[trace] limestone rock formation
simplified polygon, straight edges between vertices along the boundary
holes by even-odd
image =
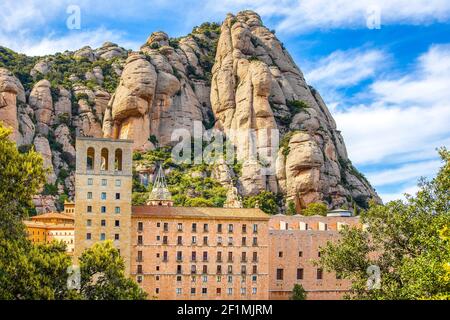
[[[32,70],[30,71],[30,75],[34,78],[39,74],[43,75],[44,77],[50,70],[52,62],[47,59],[43,59],[43,60],[38,61],[34,66]]]
[[[4,124],[12,129],[11,139],[19,143],[20,139],[19,126],[17,114],[18,113],[17,106],[17,102],[21,103],[25,103],[25,99],[24,88],[20,82],[11,72],[4,68],[0,68],[0,119]]]
[[[36,83],[33,88],[30,94],[29,99],[29,103],[35,112],[35,116],[37,121],[37,128],[38,132],[44,135],[48,134],[52,119],[53,107],[52,95],[50,90],[51,86],[49,81],[44,79]]]
[[[111,96],[106,90],[98,89],[94,91],[95,97],[95,112],[99,119],[102,120],[105,112],[107,108],[109,102],[111,98]]]
[[[74,144],[71,138],[70,131],[67,125],[65,124],[61,124],[56,128],[55,132],[55,136],[56,140],[61,146],[62,152],[66,154],[65,159],[68,159],[69,164],[75,165],[75,149],[73,145]]]
[[[47,176],[47,183],[52,184],[56,183],[56,176],[54,172],[52,161],[52,151],[50,148],[49,141],[43,135],[39,134],[35,137],[34,142],[34,144],[35,150],[41,154],[43,158],[44,164],[44,168],[48,170]]]
[[[94,52],[90,46],[86,46],[82,48],[76,51],[75,50],[74,57],[76,57],[82,59],[84,58],[92,62],[96,60],[96,56],[95,56]]]
[[[209,87],[204,80],[190,78],[189,70],[199,76],[205,74],[198,62],[197,56],[205,55],[194,40],[185,38],[180,40],[179,48],[175,49],[169,45],[168,35],[160,31],[152,34],[141,49],[144,54],[133,54],[129,56],[121,75],[121,82],[111,100],[110,105],[105,114],[103,129],[105,136],[133,139],[135,149],[146,150],[153,147],[148,137],[154,136],[161,145],[171,144],[173,132],[178,129],[185,129],[192,132],[196,120],[201,124],[207,111],[203,109],[209,105],[206,101],[209,94]]]
[[[146,60],[144,56],[136,54],[130,56],[126,62],[119,85],[110,102],[109,108],[107,109],[104,117],[103,130],[106,137],[129,139],[134,139],[134,149],[147,149],[151,146],[148,138],[150,135],[150,117],[149,119],[150,106],[153,100],[156,86],[156,72],[152,64]]]
[[[51,212],[56,212],[55,199],[56,201],[55,196],[45,195],[35,195],[32,200],[35,207],[37,213],[39,214]]]
[[[70,119],[72,115],[72,110],[71,93],[70,91],[64,88],[59,88],[59,95],[58,99],[54,104],[54,108],[56,119],[60,119],[62,117],[66,117]]]
[[[20,140],[17,142],[19,146],[24,145],[32,145],[35,134],[36,128],[35,130],[35,125],[32,119],[34,118],[34,112],[32,108],[28,105],[22,104],[18,109],[19,112],[18,117],[20,137]]]
[[[299,210],[309,203],[323,201],[331,208],[355,205],[365,207],[369,198],[381,201],[366,179],[353,166],[348,157],[343,139],[330,112],[318,92],[306,83],[302,73],[277,37],[264,26],[259,15],[251,11],[244,11],[235,15],[229,14],[222,25],[205,23],[196,28],[186,37],[172,38],[160,31],[152,33],[138,52],[132,52],[108,41],[97,49],[87,46],[73,52],[69,51],[44,57],[23,57],[11,61],[15,71],[23,65],[13,65],[18,60],[27,64],[31,77],[25,77],[20,73],[15,75],[5,68],[0,68],[0,119],[13,129],[12,137],[24,151],[32,145],[43,155],[45,167],[49,169],[47,182],[54,185],[58,195],[65,193],[72,197],[74,182],[73,168],[75,151],[74,144],[76,136],[107,137],[134,140],[134,150],[146,151],[158,146],[174,145],[178,142],[173,139],[184,133],[213,128],[224,132],[236,148],[238,163],[230,166],[223,160],[215,164],[211,176],[229,190],[225,205],[233,207],[241,206],[243,197],[255,195],[265,190],[281,195],[285,203],[293,201]],[[55,196],[36,197],[36,204],[40,211],[55,207]],[[139,168],[138,172],[143,182],[151,178],[153,169]]]
[[[98,59],[103,59],[108,60],[112,59],[116,57],[126,57],[127,55],[127,51],[116,44],[111,42],[105,42],[102,46],[94,51],[95,55]]]
[[[335,207],[343,205],[354,199],[364,202],[369,198],[380,200],[370,185],[353,167],[348,159],[343,140],[330,113],[317,91],[307,84],[302,73],[273,33],[264,27],[259,16],[252,11],[244,11],[235,16],[229,15],[223,23],[214,66],[211,88],[211,102],[214,113],[218,121],[217,126],[227,132],[251,129],[255,134],[234,137],[234,144],[239,145],[238,152],[244,160],[240,181],[242,194],[255,194],[264,189],[276,192],[281,191],[300,208],[311,202],[324,201]],[[262,155],[271,155],[272,142],[260,138],[260,131],[276,129],[281,133],[284,144],[277,155],[276,176],[260,174],[263,166],[259,160]],[[255,157],[248,157],[249,153]]]

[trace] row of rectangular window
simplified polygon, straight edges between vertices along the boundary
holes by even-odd
[[[182,293],[182,288],[176,288],[176,293],[177,295],[181,295]],[[233,293],[233,288],[227,288],[227,293],[228,295],[232,295]],[[221,288],[216,288],[216,295],[220,296],[221,294]],[[207,295],[207,288],[202,288],[202,295]],[[241,295],[246,295],[246,288],[241,288]],[[195,295],[196,293],[196,288],[191,288],[191,295]],[[257,294],[257,288],[252,288],[252,294]]]
[[[181,296],[182,292],[182,288],[176,288],[176,294]],[[233,288],[227,288],[227,294],[232,296],[233,292]],[[216,295],[219,296],[222,294],[221,288],[216,288]],[[196,288],[191,288],[190,290],[190,294],[192,295],[196,295]],[[207,288],[201,288],[202,295],[207,295]],[[246,295],[246,288],[241,288],[241,295]],[[257,288],[253,287],[252,289],[252,293],[253,295],[257,294]],[[140,283],[142,282],[142,278],[143,277],[139,276],[137,278],[137,282]],[[160,290],[159,288],[155,288],[155,294],[160,294]]]
[[[281,268],[276,270],[276,280],[283,280],[284,276],[284,269]],[[304,269],[302,268],[297,268],[297,280],[303,280],[304,278]],[[316,271],[316,279],[318,280],[322,280],[323,278],[323,269],[321,268],[317,268]],[[340,277],[338,274],[335,278],[340,279]]]
[[[216,270],[216,274],[220,276],[223,272],[222,267],[222,265],[217,265]],[[193,274],[191,275],[197,274],[197,266],[195,265],[191,265],[190,273]],[[203,265],[201,271],[202,274],[208,274],[208,267],[207,265]],[[243,265],[242,267],[241,265],[241,275],[243,275],[247,274],[247,266]],[[143,266],[141,265],[137,265],[137,274],[142,274],[143,272]],[[227,269],[227,273],[229,274],[233,274],[233,266],[228,264]],[[176,273],[178,274],[182,274],[182,267],[181,265],[177,265]],[[257,265],[253,265],[255,266],[252,266],[252,274],[257,274],[258,272]],[[155,269],[156,271],[160,271],[160,267],[156,265]]]
[[[120,214],[121,212],[121,208],[118,206],[117,205],[114,209],[114,211],[116,214]],[[92,213],[93,211],[93,207],[89,205],[88,205],[86,209],[87,213]],[[106,210],[107,212],[106,206],[101,206],[100,208],[100,212],[102,213],[106,213]]]
[[[86,222],[86,226],[90,227],[91,225],[92,227],[92,219],[87,219]],[[115,220],[114,223],[114,227],[120,227],[120,220]],[[106,227],[106,220],[101,219],[100,224],[102,227]]]
[[[166,223],[163,223],[163,231],[168,233],[169,229],[169,223],[164,222]],[[192,223],[191,227],[191,231],[193,232],[197,232],[197,223]],[[228,233],[233,233],[234,229],[234,225],[232,224],[228,224]],[[183,232],[183,223],[177,223],[177,231],[181,232],[182,230]],[[209,232],[209,224],[205,223],[204,225],[203,223],[203,232]],[[143,222],[138,222],[138,231],[142,232],[144,228],[143,227]],[[258,224],[253,224],[253,233],[258,233]],[[222,233],[222,224],[217,224],[217,231],[218,233]],[[242,233],[247,233],[247,225],[243,223],[242,228]],[[161,225],[162,224],[158,221],[157,225],[158,229]]]
[[[116,179],[115,181],[115,185],[116,187],[120,187],[121,185],[121,181],[120,179]],[[89,186],[93,185],[93,178],[88,178],[87,182],[87,186],[88,184]],[[101,186],[107,186],[107,179],[101,179]]]
[[[323,222],[318,222],[317,224],[319,232],[320,231],[328,231],[328,224]],[[299,230],[304,230],[302,231],[309,230],[313,230],[309,227],[308,223],[303,222],[299,222],[298,229]],[[289,229],[289,223],[282,221],[280,223],[280,230],[295,230],[293,229]],[[337,226],[338,232],[343,226],[348,225],[345,223],[339,222],[338,221]]]
[[[257,274],[253,274],[252,276],[251,274],[251,281],[256,284],[258,276]],[[230,284],[234,283],[233,282],[233,275],[229,275],[225,277],[227,277],[227,282]],[[139,265],[138,267],[138,279],[141,279],[141,281],[137,281],[142,283],[142,265],[139,273]],[[201,278],[203,283],[208,283],[208,275],[202,275]],[[221,284],[222,280],[222,275],[216,275],[216,282]],[[177,284],[182,282],[182,278],[181,274],[176,276],[176,280]],[[191,283],[196,283],[197,277],[196,275],[191,275]],[[246,283],[247,277],[246,275],[241,275],[241,283]],[[159,281],[160,280],[160,276],[156,275],[154,280]]]
[[[106,192],[102,192],[100,197],[102,201],[107,199],[107,194]],[[93,193],[91,192],[87,192],[87,198],[88,200],[92,200],[93,198]],[[120,193],[115,193],[115,200],[120,200],[121,196]]]
[[[176,251],[176,261],[183,261],[183,255],[182,251]],[[137,253],[137,261],[142,263],[143,259],[143,253],[140,249]],[[197,252],[192,250],[190,261],[195,262],[197,261]],[[222,252],[218,251],[216,255],[216,262],[223,262],[222,256]],[[229,251],[227,258],[227,262],[234,262],[233,252]],[[254,251],[252,254],[252,262],[258,262],[258,252]],[[202,255],[202,262],[208,262],[208,252],[204,251]],[[241,252],[241,262],[247,262],[247,252]],[[169,258],[168,255],[168,251],[163,251],[163,262],[167,262]],[[160,253],[156,253],[156,258],[160,258]]]
[[[278,257],[281,258],[283,258],[283,251],[279,251],[278,253]],[[302,251],[298,251],[298,257],[303,257],[303,253]],[[320,250],[317,254],[319,258],[321,257],[321,253]]]
[[[106,234],[104,233],[100,233],[99,240],[101,241],[105,241],[106,239]],[[92,237],[92,233],[86,233],[86,240],[93,240]],[[120,241],[120,235],[118,234],[114,234],[114,240],[118,241],[119,239]]]
[[[138,235],[137,241],[137,245],[143,245],[143,237],[142,235]],[[222,237],[219,236],[216,243],[218,247],[219,246],[223,245],[223,241]],[[183,240],[182,236],[178,236],[177,239],[177,245],[183,245]],[[246,237],[242,237],[241,242],[241,246],[247,246],[247,239]],[[252,246],[258,246],[258,239],[257,237],[253,237],[252,242]],[[196,236],[192,236],[191,240],[191,244],[193,245],[197,245],[197,238]],[[168,236],[163,236],[162,244],[164,245],[168,245]],[[203,237],[203,245],[209,245],[208,239],[209,240],[208,236],[204,236],[206,237]],[[228,245],[231,246],[235,243],[234,242],[233,237],[229,237],[228,240]],[[161,241],[161,240],[160,236],[156,236],[156,241]]]

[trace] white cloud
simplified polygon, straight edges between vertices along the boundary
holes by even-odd
[[[31,28],[38,25],[43,25],[58,12],[61,7],[62,2],[55,0],[47,0],[44,5],[41,1],[25,0],[3,0],[0,6],[0,22],[1,20],[0,32],[5,32],[18,31],[25,28]]]
[[[222,1],[219,5],[216,0],[193,1],[177,0],[170,1],[160,0],[147,1],[129,0],[125,6],[123,1],[118,0],[102,1],[78,0],[48,0],[44,2],[36,0],[2,0],[0,4],[0,32],[9,32],[24,29],[34,30],[45,26],[51,22],[56,21],[60,24],[65,22],[67,18],[66,8],[70,5],[80,5],[83,22],[84,16],[98,17],[99,21],[106,18],[110,19],[146,21],[150,19],[160,19],[161,14],[168,15],[172,18],[179,17],[180,23],[196,24],[209,20],[220,21],[224,19],[226,13],[249,9],[255,10],[265,19],[273,21],[276,31],[285,32],[306,32],[316,29],[355,28],[366,28],[367,9],[376,6],[380,9],[382,25],[397,24],[426,24],[450,20],[450,1],[446,0],[332,0],[232,0]]]
[[[34,41],[30,41],[27,35],[19,35],[14,38],[0,34],[0,44],[18,52],[25,53],[29,55],[42,55],[51,54],[57,52],[63,52],[66,50],[75,50],[87,45],[91,46],[93,48],[99,47],[103,43],[107,41],[117,42],[121,46],[126,48],[137,49],[139,44],[125,40],[124,34],[120,32],[103,28],[92,30],[73,30],[72,32],[59,36],[52,34],[50,34],[43,38]]]
[[[249,8],[258,12],[265,18],[277,17],[281,20],[276,27],[277,31],[294,32],[308,31],[312,29],[322,29],[367,27],[366,17],[369,9],[375,6],[380,10],[382,25],[395,24],[426,24],[434,22],[440,22],[448,20],[450,16],[450,2],[446,0],[356,0],[257,0],[250,1],[242,0],[231,0],[222,2],[221,6],[217,6],[217,2],[210,0],[208,6],[209,12],[234,12],[242,9]]]
[[[436,148],[450,142],[450,101],[429,107],[420,106],[410,107],[391,107],[383,105],[358,106],[350,108],[345,111],[338,111],[333,114],[338,126],[342,132],[352,161],[356,164],[363,165],[387,162],[398,162],[395,158],[400,157],[403,161],[408,160],[422,159],[430,154]]]
[[[404,200],[405,198],[405,194],[414,195],[416,194],[419,189],[417,185],[413,185],[402,189],[400,191],[392,193],[381,193],[380,195],[383,200],[385,203],[390,201],[397,200]]]
[[[314,69],[310,70],[306,70],[306,79],[311,83],[320,87],[333,88],[347,87],[357,84],[363,80],[373,77],[379,69],[383,67],[387,62],[387,54],[380,50],[373,49],[369,50],[358,50],[354,49],[345,51],[335,51],[328,56],[314,63]]]
[[[370,86],[369,91],[374,100],[373,104],[356,106],[335,112],[335,118],[346,139],[352,159],[355,163],[364,164],[398,157],[414,159],[414,153],[419,157],[426,154],[425,150],[433,150],[443,144],[448,144],[450,137],[450,67],[446,71],[445,66],[450,66],[450,46],[446,45],[432,46],[432,47],[418,59],[418,64],[415,71],[410,74],[399,79],[381,80],[376,81]]]
[[[441,162],[438,160],[431,160],[410,164],[406,164],[401,166],[397,168],[384,170],[383,171],[370,174],[366,174],[369,181],[375,185],[388,185],[401,183],[406,182],[417,179],[423,176],[431,176],[435,174],[441,166]]]
[[[420,57],[418,69],[414,74],[408,75],[399,79],[379,81],[373,84],[372,89],[373,93],[378,96],[380,100],[386,103],[403,104],[409,103],[414,104],[428,105],[439,104],[450,100],[450,45],[435,45],[430,48],[428,52]]]
[[[450,45],[434,45],[417,60],[416,68],[408,75],[396,78],[375,81],[368,89],[368,93],[374,101],[370,104],[353,106],[343,109],[335,106],[333,113],[338,126],[342,131],[349,152],[349,156],[355,164],[373,168],[375,172],[369,174],[369,180],[379,189],[395,183],[405,183],[407,188],[412,188],[416,183],[419,176],[431,177],[437,172],[439,165],[436,149],[441,146],[450,146]],[[385,200],[402,193],[400,192],[387,194],[382,198]],[[380,167],[392,167],[393,164],[398,165],[396,169],[379,170]]]

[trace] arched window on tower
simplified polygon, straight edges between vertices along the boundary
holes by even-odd
[[[122,150],[120,149],[116,149],[115,152],[115,170],[118,171],[122,171]]]
[[[107,171],[108,170],[109,158],[109,153],[108,149],[104,148],[101,151],[101,170]]]
[[[95,151],[93,147],[89,147],[87,150],[86,168],[88,170],[94,170],[95,155]]]

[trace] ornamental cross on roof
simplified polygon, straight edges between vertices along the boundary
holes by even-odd
[[[151,193],[150,193],[149,197],[149,201],[167,200],[171,200],[171,194],[169,190],[168,189],[164,174],[163,168],[162,167],[160,163],[158,166],[156,178],[155,178]]]

